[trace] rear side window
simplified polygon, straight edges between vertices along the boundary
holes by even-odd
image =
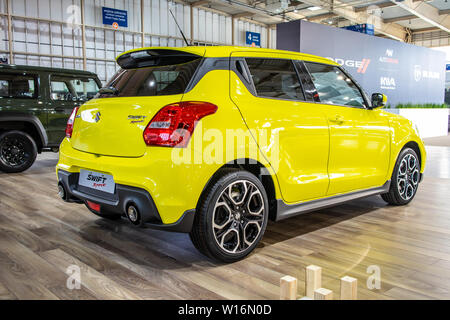
[[[32,99],[37,97],[37,84],[36,77],[31,75],[15,74],[0,74],[0,97],[4,98],[27,99]]]
[[[262,97],[275,98],[293,100],[300,100],[304,101],[305,99],[298,77],[291,60],[280,59],[245,58],[250,71],[257,94]]]
[[[145,67],[134,69],[121,69],[105,87],[115,89],[113,94],[99,94],[99,97],[115,97],[154,96],[174,95],[184,93],[188,85],[199,65],[201,58],[182,64],[154,67]]]
[[[55,101],[72,101],[75,97],[75,95],[73,91],[71,92],[68,86],[68,83],[62,80],[57,80],[53,78],[52,77],[51,84],[51,99]]]
[[[355,107],[365,107],[365,101],[360,91],[354,82],[336,66],[305,62],[305,64],[311,76],[313,82],[316,88],[321,102],[327,104]]]
[[[71,82],[78,97],[82,100],[89,100],[93,98],[98,92],[99,88],[97,83],[95,79],[93,78],[89,78],[81,77],[79,78],[73,79]]]
[[[52,100],[59,101],[86,101],[92,99],[97,93],[99,89],[97,83],[94,78],[82,77],[73,77],[61,75],[53,75],[51,78],[51,96]]]

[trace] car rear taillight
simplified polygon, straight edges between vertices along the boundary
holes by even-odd
[[[207,102],[181,102],[168,105],[164,107],[155,115],[146,128],[143,135],[145,143],[149,146],[155,146],[178,147],[183,148],[187,146],[197,123],[201,119],[206,116],[213,114],[217,111],[217,106]]]
[[[67,138],[71,138],[72,136],[74,123],[76,115],[79,109],[79,107],[75,107],[72,112],[67,122],[65,133]]]

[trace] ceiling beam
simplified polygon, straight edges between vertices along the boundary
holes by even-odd
[[[391,18],[387,18],[383,19],[384,23],[391,23],[401,21],[416,19],[418,19],[419,18],[415,15],[408,15],[404,16]]]
[[[374,8],[385,8],[395,6],[397,5],[391,2],[383,2],[385,3],[371,4],[366,5],[359,7],[355,7],[354,10],[356,12],[366,12],[369,8],[373,7]]]
[[[417,33],[423,33],[430,32],[439,31],[442,29],[435,27],[429,27],[427,28],[415,29],[411,31],[416,34]]]
[[[198,0],[200,1],[196,1],[192,3],[191,4],[192,7],[196,7],[206,5],[210,3],[212,1],[206,0]]]
[[[310,5],[319,6],[328,10],[354,23],[360,24],[369,23],[373,24],[376,32],[387,35],[391,38],[401,41],[405,41],[407,34],[405,28],[395,23],[384,23],[383,19],[375,15],[372,15],[366,12],[354,12],[353,7],[345,6],[345,2],[334,0],[331,6],[328,2],[328,6],[325,5],[323,1],[317,0],[301,0],[305,3]]]
[[[255,15],[257,13],[245,12],[240,12],[242,13],[238,13],[231,16],[236,19],[247,17],[251,17]]]
[[[311,22],[319,21],[332,18],[337,16],[337,14],[333,13],[324,13],[326,14],[322,14],[313,16],[308,16],[306,19]]]
[[[396,3],[398,7],[400,7],[428,23],[445,31],[450,33],[450,15],[441,16],[437,8],[423,1],[420,2],[412,0],[407,0],[400,2],[395,2],[395,0],[391,0],[391,2]]]

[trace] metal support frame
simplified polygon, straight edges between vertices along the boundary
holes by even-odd
[[[194,25],[193,21],[194,15],[193,11],[194,9],[194,4],[191,4],[190,7],[190,44],[193,45],[195,40],[194,39]]]
[[[86,32],[85,25],[85,9],[84,11],[85,5],[85,0],[81,0],[81,18],[82,38],[82,45],[83,65],[83,70],[87,70],[87,65],[86,46],[86,39],[85,30]]]
[[[231,21],[232,35],[232,44],[234,47],[235,43],[235,18],[233,17],[231,17]]]
[[[10,64],[14,64],[13,42],[12,35],[12,24],[11,5],[11,0],[6,0],[7,11],[8,29],[8,51],[10,59],[9,62]]]
[[[141,0],[140,4],[141,12],[141,46],[144,47],[145,45],[145,33],[144,29],[145,25],[144,10],[144,0]]]

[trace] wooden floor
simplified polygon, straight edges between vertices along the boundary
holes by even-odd
[[[277,299],[279,295],[279,278],[287,274],[304,281],[304,268],[312,263],[323,267],[323,286],[335,291],[335,298],[339,297],[339,278],[346,275],[358,278],[359,299],[450,299],[450,148],[428,146],[429,162],[426,176],[414,201],[407,207],[389,207],[377,196],[275,223],[270,222],[262,243],[250,257],[243,261],[228,265],[213,264],[195,250],[187,235],[132,228],[126,221],[114,222],[98,219],[81,205],[63,203],[56,195],[54,166],[57,154],[42,154],[32,169],[22,174],[12,175],[0,174],[0,299]],[[71,264],[81,268],[81,290],[68,290],[66,270]],[[369,290],[366,285],[368,276],[367,269],[371,264],[381,267],[381,290]],[[301,280],[298,295],[305,294]]]

